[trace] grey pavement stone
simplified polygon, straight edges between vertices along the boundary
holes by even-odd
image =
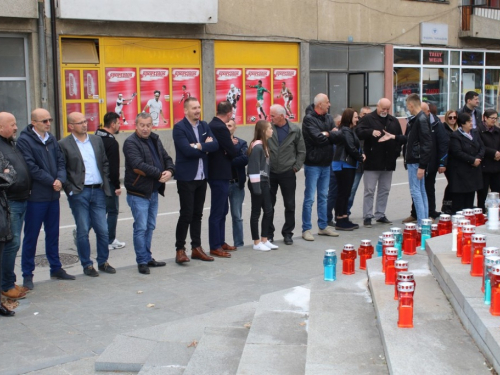
[[[184,372],[184,375],[231,375],[235,374],[238,368],[241,356],[247,337],[249,329],[245,328],[223,327],[207,327],[203,335]]]
[[[281,345],[259,344],[245,344],[244,354],[242,357],[236,375],[304,375],[304,366],[306,358],[306,346],[294,345]]]
[[[156,341],[147,340],[120,335],[115,338],[112,346],[111,344],[99,357],[95,363],[95,371],[120,371],[139,372],[146,361],[157,345]]]
[[[366,272],[356,270],[356,274],[347,276],[340,274],[335,282],[325,282],[322,277],[313,279],[311,286],[311,296],[308,329],[307,357],[305,371],[306,375],[348,374],[356,373],[387,374],[388,370],[385,361],[384,352],[375,318],[375,312],[370,294],[367,288],[367,279]]]
[[[394,287],[385,285],[384,275],[380,271],[380,263],[372,260],[367,262],[370,287],[372,294],[377,315],[377,319],[385,349],[389,371],[393,374],[452,373],[461,373],[488,374],[489,370],[485,364],[485,358],[452,310],[437,282],[429,272],[429,268],[425,269],[427,257],[426,253],[420,253],[416,256],[404,258],[410,261],[408,270],[415,272],[416,288],[414,298],[414,328],[408,329],[402,329],[397,326],[398,317],[397,302],[393,299],[394,293]]]

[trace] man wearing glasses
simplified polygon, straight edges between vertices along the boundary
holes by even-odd
[[[34,289],[33,272],[35,268],[35,256],[39,233],[43,223],[45,233],[46,255],[50,265],[50,274],[51,278],[66,280],[75,280],[74,276],[67,274],[63,268],[59,258],[59,252],[60,192],[66,180],[66,172],[64,158],[55,138],[50,132],[52,119],[48,111],[42,108],[38,108],[31,113],[31,123],[22,131],[17,143],[17,147],[23,155],[30,174],[32,183],[25,216],[24,235],[22,250],[21,264],[24,281],[23,285],[29,289]]]
[[[99,136],[87,134],[87,121],[82,113],[74,112],[68,115],[67,123],[71,134],[58,142],[63,152],[66,162],[67,179],[64,187],[72,213],[75,219],[77,234],[77,250],[85,275],[96,278],[100,274],[94,269],[90,254],[89,231],[91,226],[96,233],[98,270],[106,273],[113,274],[117,272],[108,262],[109,253],[108,242],[108,228],[106,218],[106,196],[112,196],[109,184],[109,165],[102,140]]]

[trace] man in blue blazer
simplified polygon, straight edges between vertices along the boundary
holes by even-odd
[[[229,182],[232,177],[231,164],[231,160],[237,156],[237,149],[233,143],[228,129],[226,123],[230,121],[232,114],[232,105],[228,101],[218,102],[216,117],[209,123],[209,127],[217,140],[219,145],[218,150],[209,154],[209,178],[208,182],[211,189],[211,206],[209,220],[209,236],[210,254],[219,257],[230,258],[231,254],[227,251],[235,251],[236,247],[228,245],[225,241],[225,227],[226,217],[229,207],[228,201],[229,191]]]
[[[175,124],[172,135],[176,152],[176,160],[175,165],[177,185],[180,203],[180,214],[176,229],[176,263],[180,264],[191,261],[186,254],[185,246],[188,228],[190,232],[192,253],[191,258],[206,261],[213,261],[214,258],[206,254],[201,246],[201,223],[206,192],[208,175],[208,153],[215,152],[219,146],[207,123],[200,120],[201,112],[201,107],[197,98],[191,97],[184,100],[184,110],[185,116],[182,121]]]

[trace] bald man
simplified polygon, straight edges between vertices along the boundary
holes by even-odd
[[[110,274],[117,272],[108,262],[109,252],[108,241],[109,237],[106,216],[106,196],[110,197],[112,193],[109,182],[109,164],[102,139],[98,136],[91,134],[87,134],[87,121],[84,115],[78,112],[68,114],[67,123],[71,134],[59,141],[66,163],[67,180],[64,187],[72,213],[75,219],[77,234],[77,250],[85,275],[92,277],[100,276],[93,266],[90,256],[89,230],[92,226],[96,235],[97,249],[97,264],[100,271]]]
[[[386,98],[381,98],[378,103],[376,110],[364,116],[359,122],[356,128],[356,133],[360,140],[364,140],[364,149],[366,157],[364,164],[364,191],[363,210],[364,226],[370,228],[372,225],[372,219],[375,218],[378,223],[385,224],[393,224],[385,215],[393,174],[396,167],[396,159],[400,156],[402,143],[395,139],[392,139],[385,142],[379,142],[386,131],[396,136],[403,135],[399,121],[389,113],[391,109],[392,102]],[[377,191],[376,207],[374,212],[374,201],[375,191]]]
[[[8,188],[6,192],[10,210],[10,224],[13,237],[11,241],[6,242],[2,257],[2,274],[1,287],[2,295],[12,299],[19,299],[24,298],[28,289],[22,286],[16,284],[15,261],[20,245],[20,238],[25,214],[31,186],[31,179],[28,168],[22,154],[15,146],[15,142],[17,131],[17,125],[15,117],[10,113],[4,112],[0,112],[0,151],[13,167],[17,174],[16,181]]]
[[[67,274],[63,268],[59,258],[59,248],[60,194],[63,185],[66,181],[65,161],[56,139],[50,132],[52,118],[49,112],[42,108],[36,108],[31,114],[31,123],[22,131],[17,143],[17,148],[21,151],[28,166],[32,180],[31,194],[28,200],[25,219],[21,264],[24,281],[23,285],[30,289],[34,289],[33,278],[33,272],[35,268],[35,257],[39,233],[43,223],[45,235],[45,253],[50,265],[50,278],[65,280],[75,280],[74,276]]]

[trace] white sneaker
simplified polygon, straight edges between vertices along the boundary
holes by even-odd
[[[279,248],[279,246],[272,244],[269,240],[265,242],[264,245],[271,249],[271,250],[275,250]]]
[[[337,232],[333,231],[333,229],[331,227],[327,226],[327,227],[323,229],[319,229],[318,234],[319,235],[323,235],[327,236],[338,237],[339,235]]]
[[[259,242],[256,246],[254,243],[253,248],[254,250],[265,251],[270,251],[271,249],[261,242]]]
[[[315,240],[310,230],[307,230],[302,233],[302,238],[307,241],[313,241]]]
[[[108,245],[108,249],[111,250],[124,248],[126,244],[126,243],[118,241],[115,237],[115,239],[112,243]]]
[[[125,120],[123,123],[124,125],[128,125],[128,121]]]

